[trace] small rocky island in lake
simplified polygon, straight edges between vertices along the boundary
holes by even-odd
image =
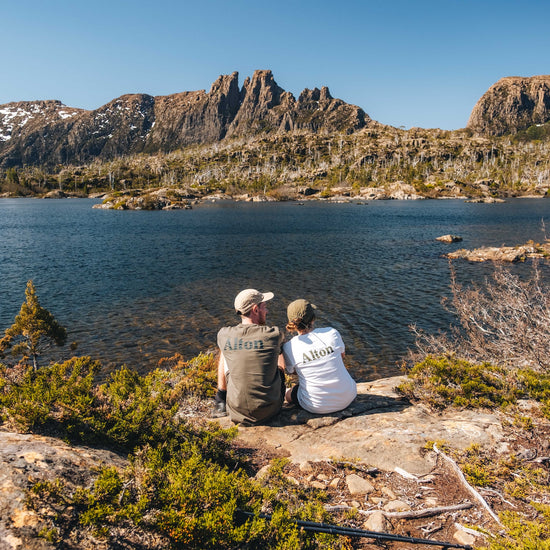
[[[471,250],[466,249],[462,249],[447,253],[444,256],[450,259],[464,259],[473,262],[495,261],[502,262],[519,262],[524,261],[528,258],[550,258],[550,240],[547,240],[541,244],[531,241],[523,245],[513,246],[489,247],[482,247]]]

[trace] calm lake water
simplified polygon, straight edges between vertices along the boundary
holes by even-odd
[[[543,240],[542,219],[550,223],[550,201],[542,199],[519,199],[500,204],[471,204],[458,200],[420,201],[374,201],[367,204],[287,203],[214,203],[180,211],[106,211],[92,208],[93,199],[67,200],[4,199],[0,201],[0,333],[10,326],[23,301],[26,281],[33,278],[41,303],[69,330],[69,340],[78,342],[77,354],[99,358],[108,369],[123,363],[142,372],[154,367],[159,358],[179,353],[188,358],[214,347],[218,328],[238,321],[232,309],[234,296],[247,286],[275,292],[275,298],[269,305],[269,322],[284,327],[286,304],[301,296],[318,305],[318,325],[332,325],[340,331],[346,344],[349,363],[358,381],[400,373],[398,363],[414,342],[408,326],[413,323],[429,331],[445,330],[453,320],[440,304],[441,298],[449,294],[449,265],[441,253],[463,247],[470,248],[486,245],[521,244],[530,239]],[[492,270],[490,265],[455,262],[459,282],[482,281]],[[463,236],[463,243],[448,245],[434,240],[447,232]],[[526,271],[526,265],[513,265],[511,270]],[[68,349],[60,351],[59,358],[73,355]]]

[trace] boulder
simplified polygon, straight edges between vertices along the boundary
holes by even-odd
[[[502,203],[507,202],[503,199],[492,197],[478,197],[480,198],[475,198],[466,200],[465,202],[468,203],[480,203],[489,204]]]
[[[49,199],[57,199],[66,198],[67,194],[60,190],[53,190],[49,192],[42,198]]]
[[[305,187],[298,190],[298,193],[304,196],[311,196],[319,193],[320,191],[317,189],[316,189],[309,187]]]
[[[448,234],[436,238],[437,241],[439,241],[447,243],[452,243],[459,242],[463,240],[462,237],[456,235]]]
[[[446,254],[445,256],[450,259],[465,259],[471,262],[498,261],[513,262],[525,261],[526,257],[526,252],[523,247],[483,247],[472,250],[462,249]]]
[[[411,509],[410,505],[400,500],[394,500],[389,502],[383,507],[384,511],[389,512],[400,512],[407,511]]]
[[[346,477],[346,483],[351,496],[356,496],[365,495],[370,493],[374,491],[374,486],[368,480],[363,478],[356,474],[351,474]]]
[[[385,532],[387,529],[388,523],[384,514],[382,511],[377,510],[370,514],[368,518],[363,525],[363,529],[376,532]]]

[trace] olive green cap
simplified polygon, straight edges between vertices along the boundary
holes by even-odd
[[[288,305],[287,310],[287,315],[289,322],[294,322],[298,320],[302,322],[307,325],[315,316],[314,310],[318,308],[305,299],[297,299]]]

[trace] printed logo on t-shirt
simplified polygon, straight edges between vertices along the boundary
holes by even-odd
[[[224,346],[223,351],[232,350],[255,350],[264,348],[264,342],[261,340],[252,340],[240,338],[235,338],[233,339],[228,338]]]
[[[305,363],[313,361],[317,359],[321,359],[335,352],[331,345],[326,347],[318,350],[312,350],[303,353],[303,358],[302,362]]]

